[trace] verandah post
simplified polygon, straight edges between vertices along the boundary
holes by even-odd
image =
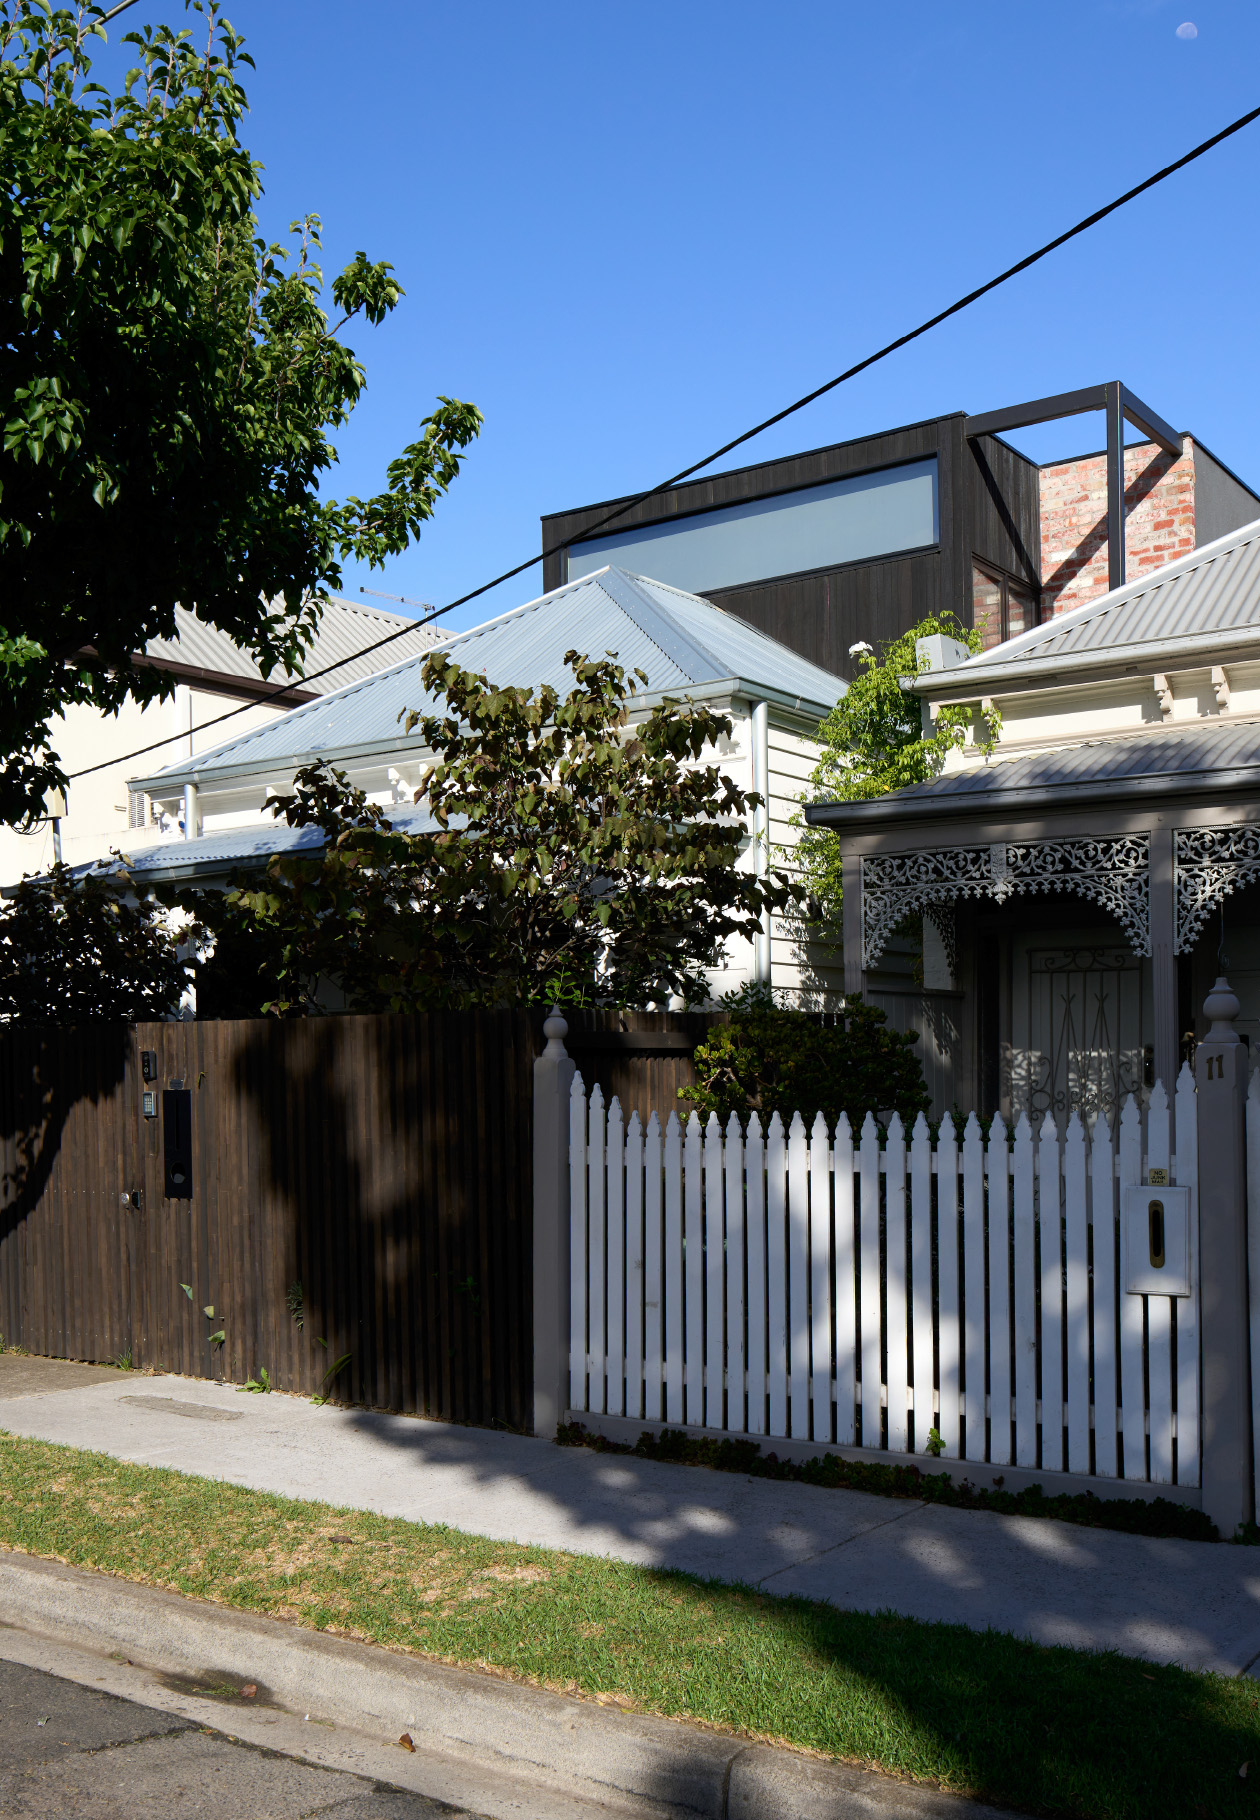
[[[569,1152],[570,1094],[576,1066],[565,1050],[566,1021],[554,1007],[543,1026],[548,1043],[533,1065],[533,1425],[535,1434],[552,1436],[568,1405],[570,1296],[570,1185]]]
[[[1200,1274],[1202,1353],[1202,1506],[1226,1540],[1253,1515],[1250,1403],[1250,1369],[1244,1123],[1248,1051],[1232,1027],[1241,1005],[1222,975],[1203,1004],[1212,1025],[1195,1054],[1198,1118]]]

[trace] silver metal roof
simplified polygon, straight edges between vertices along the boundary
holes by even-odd
[[[950,798],[975,793],[995,794],[1032,788],[1066,788],[1085,781],[1118,783],[1136,777],[1176,777],[1184,774],[1260,765],[1260,724],[1188,729],[1184,734],[1163,733],[1108,740],[1098,740],[1061,750],[971,767],[892,793],[898,798]]]
[[[1260,722],[1225,724],[1086,742],[1080,745],[1016,759],[995,760],[861,802],[818,803],[806,808],[806,821],[826,826],[862,825],[940,817],[982,809],[1008,814],[1035,801],[1067,811],[1095,796],[1156,795],[1166,799],[1212,787],[1249,786],[1260,791]]]
[[[535,687],[547,683],[564,692],[573,684],[563,656],[570,647],[595,656],[611,650],[628,670],[643,669],[651,695],[673,694],[716,685],[772,696],[820,719],[845,692],[845,682],[730,614],[695,595],[610,567],[582,578],[483,625],[443,641],[451,656],[465,669],[486,675],[493,683]],[[130,787],[168,796],[188,782],[213,784],[272,770],[278,773],[322,757],[335,763],[353,755],[418,751],[419,734],[403,735],[399,717],[408,711],[436,708],[420,681],[422,657],[416,656],[197,756],[133,781]]]
[[[176,606],[177,638],[150,640],[144,650],[153,663],[188,666],[249,682],[298,683],[320,695],[330,694],[385,667],[432,648],[442,640],[439,629],[418,625],[408,618],[332,596],[324,606],[313,643],[307,651],[299,674],[274,669],[266,678],[256,660],[236,645],[228,634],[201,621],[193,611]],[[367,650],[382,639],[406,627],[412,628],[376,653]],[[313,674],[335,664],[339,667],[326,677]]]
[[[1047,668],[1073,670],[1141,657],[1173,663],[1180,652],[1253,642],[1260,650],[1260,519],[1092,601],[1071,610],[948,671],[933,672],[918,678],[917,688],[929,694],[1003,689],[1025,675],[1031,680]]]
[[[122,856],[129,872],[153,883],[211,873],[225,873],[239,867],[264,863],[278,852],[319,852],[326,842],[322,829],[312,826],[293,828],[280,819],[243,828],[221,830],[188,840],[175,836]],[[416,834],[434,825],[427,805],[405,805],[386,812],[393,828]],[[90,872],[107,873],[117,869],[112,858],[75,867],[79,876]]]

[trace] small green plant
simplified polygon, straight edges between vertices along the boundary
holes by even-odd
[[[238,1387],[238,1393],[248,1392],[262,1394],[270,1393],[273,1389],[268,1370],[264,1367],[259,1367],[257,1378],[251,1378],[242,1386]]]
[[[132,1345],[128,1344],[110,1360],[109,1364],[121,1371],[131,1371],[133,1367]]]
[[[192,1285],[185,1283],[181,1283],[180,1286],[189,1301],[193,1301],[193,1294]]]
[[[321,1382],[320,1390],[311,1399],[313,1406],[324,1406],[330,1399],[332,1385],[350,1361],[352,1354],[348,1351],[332,1364]],[[327,1342],[321,1339],[320,1344],[326,1347]]]
[[[926,1442],[926,1453],[935,1458],[939,1458],[942,1454],[944,1445],[942,1436],[935,1426],[929,1430]]]
[[[304,1328],[304,1295],[302,1282],[298,1280],[290,1285],[286,1295],[286,1307],[299,1332]]]

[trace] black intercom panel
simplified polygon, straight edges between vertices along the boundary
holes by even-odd
[[[158,1075],[157,1064],[157,1054],[153,1051],[146,1050],[141,1052],[142,1076],[144,1082],[149,1083],[155,1081]]]
[[[192,1151],[191,1090],[168,1090],[162,1092],[162,1112],[165,1178],[164,1194],[167,1199],[192,1199]]]

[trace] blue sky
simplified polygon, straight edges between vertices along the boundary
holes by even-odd
[[[263,226],[275,235],[308,209],[323,215],[329,275],[358,249],[394,262],[408,297],[387,325],[350,336],[368,369],[369,389],[340,445],[337,491],[373,491],[440,391],[477,402],[487,422],[464,473],[418,546],[382,573],[347,571],[347,581],[442,603],[538,549],[540,513],[648,487],[944,305],[1260,101],[1260,7],[1242,0],[1059,0],[1048,6],[997,0],[902,0],[894,6],[727,0],[641,0],[638,5],[378,0],[354,9],[323,0],[236,0],[227,8],[256,60],[246,141],[266,166]],[[731,466],[958,409],[975,411],[1117,377],[1259,488],[1259,123],[959,318],[752,444]],[[1039,460],[1101,444],[1100,425],[1081,419],[1025,434],[1021,444]],[[447,621],[467,625],[542,591],[538,568]],[[174,5],[142,0],[122,24],[176,16]]]

